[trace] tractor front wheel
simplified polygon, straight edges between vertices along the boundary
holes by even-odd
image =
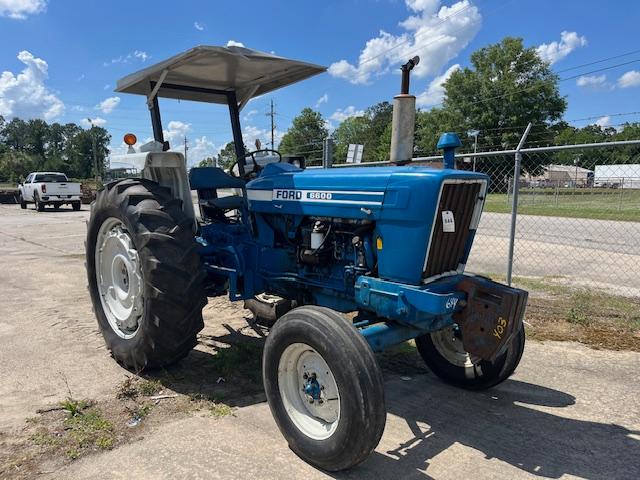
[[[266,340],[263,359],[263,375],[265,390],[271,411],[282,433],[293,451],[304,460],[325,470],[337,471],[349,468],[365,460],[378,444],[384,429],[386,415],[382,374],[371,349],[361,334],[338,313],[324,307],[304,306],[292,310],[277,321]]]
[[[107,346],[116,360],[127,368],[138,372],[146,368],[164,367],[186,356],[196,343],[196,335],[203,328],[202,309],[206,303],[203,281],[205,276],[192,230],[193,221],[183,213],[180,200],[173,198],[169,189],[147,180],[137,179],[125,179],[108,185],[98,195],[92,207],[87,235],[86,260],[89,289],[96,317]]]
[[[525,334],[523,326],[518,330],[504,353],[497,358],[493,363],[483,360],[468,353],[464,349],[460,333],[456,325],[439,331],[417,337],[415,341],[418,351],[431,371],[442,380],[450,384],[470,390],[480,390],[492,387],[506,380],[515,370],[523,354],[525,343]]]

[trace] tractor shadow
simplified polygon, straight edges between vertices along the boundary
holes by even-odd
[[[206,333],[198,335],[198,345],[182,360],[174,366],[146,375],[145,378],[159,380],[164,387],[189,397],[195,400],[204,399],[222,402],[232,407],[243,407],[267,401],[262,384],[262,354],[265,338],[264,332],[254,324],[241,328],[235,328],[227,324],[222,324],[223,329],[227,332],[219,335]]]
[[[472,464],[474,457],[461,458],[457,452],[460,444],[481,452],[487,460],[497,459],[533,476],[556,478],[568,475],[589,479],[640,478],[640,433],[618,425],[579,420],[566,417],[579,415],[571,406],[576,403],[576,398],[564,392],[516,380],[508,380],[493,389],[483,392],[468,392],[444,384],[431,374],[419,374],[411,377],[387,374],[385,386],[388,417],[387,428],[389,432],[369,459],[351,471],[334,474],[335,478],[433,479],[428,473],[431,460],[442,454],[437,469],[442,473],[443,464],[448,464],[447,475],[462,478],[495,478],[497,474],[508,478],[509,473],[494,464]]]

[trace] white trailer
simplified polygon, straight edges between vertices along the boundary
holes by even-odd
[[[595,165],[594,186],[605,188],[635,188],[640,189],[640,164],[616,164],[612,165]]]

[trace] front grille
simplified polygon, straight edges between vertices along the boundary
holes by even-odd
[[[443,184],[437,209],[423,274],[424,279],[445,275],[450,272],[455,272],[464,259],[465,249],[475,209],[479,199],[484,181],[457,181],[449,183],[447,181]],[[443,227],[443,212],[453,212],[455,231],[451,232],[447,231]]]

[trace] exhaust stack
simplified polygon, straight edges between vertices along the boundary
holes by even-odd
[[[400,165],[410,162],[413,155],[413,146],[415,122],[415,109],[416,97],[409,94],[410,78],[410,72],[419,62],[419,57],[415,56],[401,67],[402,73],[401,90],[400,94],[395,96],[393,102],[392,130],[390,154],[390,161]]]

